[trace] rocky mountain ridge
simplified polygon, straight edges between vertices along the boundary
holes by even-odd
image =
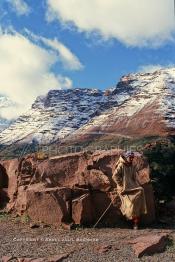
[[[130,90],[131,96],[127,98],[118,106],[108,109],[92,119],[87,124],[83,126],[74,133],[74,138],[76,140],[83,140],[83,138],[88,136],[90,137],[94,134],[98,135],[121,136],[135,137],[154,136],[160,136],[175,135],[175,68],[170,69],[165,69],[159,70],[153,73],[142,73],[132,74],[122,77],[113,93],[114,95],[119,88]],[[116,99],[120,104],[120,95],[118,95]],[[71,135],[70,139],[73,139]]]
[[[29,110],[24,114],[19,117],[10,127],[4,130],[0,135],[0,144],[10,144],[18,142],[25,142],[29,143],[33,141],[42,142],[51,142],[63,138],[69,134],[72,133],[86,123],[92,118],[107,109],[117,105],[116,97],[111,94],[107,95],[102,91],[95,89],[69,89],[65,90],[50,90],[46,96],[41,96],[37,97],[30,110]]]
[[[34,141],[38,143],[51,143],[55,141],[67,140],[83,140],[86,134],[90,137],[94,134],[118,136],[138,137],[151,136],[164,136],[175,133],[175,68],[158,70],[152,73],[141,73],[131,74],[122,77],[116,87],[103,91],[96,89],[82,89],[52,90],[45,96],[41,96],[37,97],[30,110],[21,116],[0,134],[0,144],[9,145],[15,143],[30,143]]]

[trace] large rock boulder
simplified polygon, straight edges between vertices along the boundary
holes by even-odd
[[[96,222],[108,206],[113,201],[106,213],[103,217],[100,222],[109,225],[120,224],[122,216],[120,212],[120,201],[114,189],[116,186],[112,179],[112,174],[122,150],[110,150],[108,151],[83,152],[58,156],[42,160],[37,159],[35,154],[27,156],[20,160],[2,161],[1,165],[4,169],[8,177],[8,195],[10,200],[7,206],[9,211],[13,211],[19,214],[27,213],[33,221],[41,221],[48,224],[59,225],[63,222],[67,222],[72,220],[77,224],[92,224]],[[155,212],[153,191],[150,184],[149,167],[146,159],[142,155],[137,154],[135,160],[135,164],[139,170],[139,179],[144,188],[148,205],[149,214],[141,219],[146,223],[150,223],[154,221],[155,217]]]
[[[109,177],[104,174],[101,170],[94,169],[88,170],[86,169],[85,171],[77,174],[78,178],[78,186],[82,186],[81,187],[85,186],[90,188],[93,190],[99,190],[104,192],[108,192],[111,188],[111,183]]]
[[[164,233],[159,233],[161,234],[152,234],[144,235],[130,241],[128,241],[131,245],[132,243],[132,247],[137,257],[139,258],[145,255],[152,255],[155,253],[159,253],[164,251],[168,243],[168,234]]]
[[[113,198],[111,193],[107,193],[98,191],[97,192],[93,191],[95,192],[92,192],[92,199],[94,211],[95,215],[94,214],[95,219],[95,223],[97,223],[99,219],[99,224],[109,226],[117,225],[122,224],[122,215],[119,208],[120,206],[120,201],[118,197],[118,202],[116,198]],[[110,202],[113,201],[112,203]]]
[[[69,200],[69,196],[70,192],[67,188],[48,188],[50,189],[45,189],[38,191],[34,191],[36,190],[29,189],[26,191],[27,205],[27,213],[30,218],[34,221],[37,222],[41,222],[52,225],[57,226],[61,225],[62,222],[70,221],[71,219],[71,214],[68,213],[68,209],[66,204],[66,200]]]
[[[86,225],[90,225],[93,223],[94,219],[94,212],[92,204],[91,197],[89,193],[87,193],[78,198],[74,199],[73,198],[72,205],[72,218],[75,224],[77,224],[82,225],[80,224]]]
[[[33,222],[42,222],[46,224],[51,224],[57,226],[61,225],[61,223],[67,221],[71,222],[71,215],[68,202],[71,200],[71,189],[62,187],[45,188],[44,184],[40,183],[39,184],[35,184],[28,187],[24,186],[20,186],[18,189],[18,196],[15,202],[14,211],[19,215],[27,214]]]
[[[15,196],[18,188],[18,181],[17,183],[18,177],[18,171],[19,161],[16,159],[12,160],[2,161],[0,161],[0,191],[1,189],[0,195],[1,195],[0,200],[0,204],[1,208],[4,204],[3,202],[5,202],[6,205],[8,201],[9,203],[9,205],[14,205]]]
[[[42,161],[38,163],[36,171],[34,177],[36,176],[36,177],[45,182],[48,183],[49,180],[50,186],[63,186],[72,188],[74,186],[79,184],[79,175],[76,175],[86,170],[87,163],[88,159],[88,157],[86,153],[76,153],[74,154],[70,154],[51,158],[48,160]]]

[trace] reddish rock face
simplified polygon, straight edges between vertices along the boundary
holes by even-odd
[[[77,173],[81,173],[82,172],[86,169],[87,163],[87,157],[85,153],[74,153],[76,154],[71,154],[55,157],[45,161],[38,164],[36,172],[40,178],[44,181],[48,179],[50,180],[50,184],[53,186],[59,186],[72,187],[79,184],[79,176],[77,176]]]
[[[26,189],[26,187],[25,186],[22,186],[18,187],[18,192],[17,197],[14,202],[14,206],[12,206],[18,215],[22,215],[26,210],[27,206]],[[9,206],[8,206],[10,210],[11,205],[10,208]]]
[[[151,255],[155,253],[163,252],[165,249],[167,243],[168,235],[163,233],[161,234],[152,234],[138,237],[129,243],[134,245],[132,247],[137,257],[141,257],[144,255]]]
[[[111,184],[109,178],[100,170],[94,169],[90,169],[92,170],[86,170],[83,172],[78,174],[79,180],[78,186],[86,186],[94,190],[98,190],[106,192],[110,190],[111,186]]]
[[[57,188],[53,188],[55,189],[49,189],[38,191],[31,190],[27,190],[27,213],[32,220],[45,223],[47,224],[51,224],[57,226],[61,224],[63,222],[68,220],[69,218],[68,209],[67,211],[66,203],[59,193],[59,189]]]
[[[92,203],[90,194],[85,194],[78,198],[73,200],[72,203],[72,218],[75,224],[79,224],[79,225],[83,224],[86,225],[90,225],[93,223],[94,219],[94,215]]]
[[[111,177],[122,150],[111,150],[109,151],[84,152],[64,155],[42,160],[37,160],[35,155],[31,155],[27,156],[21,160],[13,160],[5,161],[1,163],[8,177],[8,195],[10,200],[6,208],[19,214],[27,213],[34,222],[42,221],[48,224],[59,225],[63,222],[67,222],[73,220],[77,224],[90,224],[95,223],[109,205],[111,200],[115,200],[112,204],[110,208],[101,221],[104,224],[116,224],[120,223],[121,216],[119,199],[115,199],[113,190],[116,186]],[[149,216],[143,218],[144,221],[151,223],[155,218],[155,213],[153,193],[149,180],[149,169],[147,161],[142,156],[138,154],[135,159],[135,163],[139,170],[139,180],[144,186],[149,211]]]
[[[13,160],[3,161],[0,162],[0,183],[1,193],[4,193],[4,199],[6,203],[10,201],[11,205],[13,205],[14,201],[14,196],[17,191],[17,183],[18,175],[17,177],[19,161],[16,159]],[[1,201],[0,205],[2,206],[3,205],[2,201],[3,201],[1,197]]]
[[[107,194],[103,192],[92,192],[92,200],[94,209],[95,217],[95,221],[96,223],[101,216],[102,216],[101,221],[100,219],[99,224],[112,225],[116,225],[121,223],[121,220],[122,216],[119,208],[120,204],[117,206],[114,201],[112,205],[111,202],[112,199],[111,194]],[[109,207],[108,211],[104,214],[105,210]]]

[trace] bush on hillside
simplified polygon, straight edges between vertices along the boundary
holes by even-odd
[[[147,148],[144,151],[144,155],[148,157],[150,165],[151,171],[151,175],[155,192],[155,195],[157,199],[162,200],[170,200],[175,194],[175,145],[174,141],[169,140],[171,141],[165,142],[157,142],[153,147]]]

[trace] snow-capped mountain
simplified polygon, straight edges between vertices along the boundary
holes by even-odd
[[[0,131],[4,130],[5,129],[10,125],[11,121],[6,119],[5,118],[1,116],[1,111],[2,109],[10,107],[13,103],[12,102],[8,97],[2,96],[0,94]]]
[[[61,139],[68,135],[72,133],[79,128],[87,123],[91,119],[95,116],[100,115],[104,111],[112,107],[117,105],[116,95],[112,95],[110,89],[108,93],[95,89],[68,89],[64,90],[50,90],[46,96],[39,96],[33,104],[30,110],[29,110],[24,114],[19,117],[10,127],[4,130],[0,135],[0,144],[10,144],[18,142],[25,142],[29,143],[33,141],[36,141],[40,143],[49,143],[58,139]],[[125,95],[128,97],[128,94]]]
[[[85,135],[90,137],[94,134],[107,135],[136,137],[147,136],[175,134],[175,68],[170,69],[162,69],[152,73],[144,73],[130,74],[121,78],[116,87],[103,91],[96,89],[81,89],[52,90],[45,96],[38,97],[29,111],[19,117],[19,118],[0,134],[0,144],[7,144],[37,141],[40,143],[48,143],[59,140],[63,141],[70,140],[82,140]]]
[[[163,136],[171,134],[175,135],[175,68],[170,69],[163,69],[156,71],[153,73],[142,73],[132,74],[122,77],[115,90],[113,90],[113,95],[116,95],[116,100],[118,101],[118,105],[103,111],[100,115],[93,118],[85,125],[76,131],[73,136],[66,138],[71,140],[73,139],[77,140],[90,137],[94,134],[95,135],[124,136],[133,137],[154,136]],[[127,99],[123,99],[124,91],[131,94]],[[122,94],[117,94],[119,90],[123,90]]]

